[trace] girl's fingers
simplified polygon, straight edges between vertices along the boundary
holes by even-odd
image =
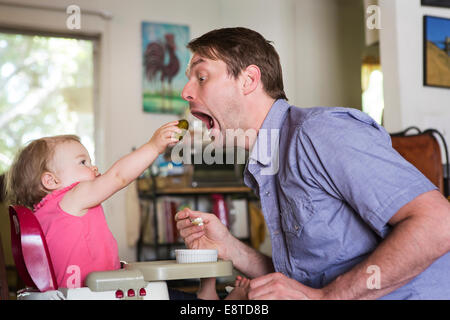
[[[165,124],[160,128],[167,128],[165,127],[175,126],[177,125],[179,121],[177,120],[169,122]]]

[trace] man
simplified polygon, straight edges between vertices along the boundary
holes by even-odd
[[[230,129],[254,130],[258,133],[253,139],[250,134],[244,146],[250,151],[249,161],[244,172],[245,182],[259,197],[272,242],[272,259],[235,239],[214,215],[185,209],[177,214],[177,227],[189,248],[217,248],[221,259],[231,260],[236,268],[251,278],[249,299],[375,299],[383,297],[387,299],[450,299],[450,216],[450,205],[430,181],[392,149],[388,133],[367,115],[354,109],[342,108],[297,108],[288,104],[284,93],[279,57],[272,45],[258,33],[244,28],[227,28],[212,31],[190,42],[188,48],[194,53],[187,71],[188,81],[181,95],[189,102],[192,114],[202,120],[216,137],[226,138]],[[201,216],[204,226],[192,225],[191,220]],[[275,149],[272,132],[278,138]]]

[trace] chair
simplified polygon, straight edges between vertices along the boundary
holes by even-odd
[[[11,235],[11,240],[13,256],[17,271],[20,277],[27,287],[37,289],[41,292],[58,289],[57,283],[50,256],[44,236],[38,221],[28,208],[21,206],[10,206],[9,208]]]
[[[150,300],[158,299],[163,300],[168,299],[169,295],[166,280],[173,280],[209,277],[220,277],[232,275],[232,263],[228,261],[221,261],[205,263],[196,263],[176,264],[174,260],[131,263],[126,263],[122,269],[110,271],[92,272],[85,278],[86,287],[76,288],[58,288],[56,279],[51,259],[44,235],[37,219],[31,210],[22,206],[10,206],[9,210],[11,229],[11,237],[12,251],[17,270],[26,287],[18,292],[17,299],[22,300],[39,300],[43,299],[76,300],[100,299],[105,300],[131,299]]]
[[[434,129],[428,129],[422,132],[418,127],[409,127],[403,131],[391,134],[392,147],[404,157],[408,161],[412,164],[428,178],[432,183],[436,185],[444,196],[449,197],[449,180],[448,175],[450,174],[449,165],[449,160],[447,146],[444,138],[440,132]],[[445,165],[447,177],[444,176],[441,154],[441,148],[437,139],[436,136],[440,138],[444,151],[446,161]],[[416,134],[407,134],[412,130],[418,131]]]

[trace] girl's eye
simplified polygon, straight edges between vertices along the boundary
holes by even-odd
[[[86,160],[82,160],[80,163],[84,165],[86,165]]]
[[[201,76],[198,78],[200,82],[204,82],[202,81],[206,80],[206,77],[202,76]]]

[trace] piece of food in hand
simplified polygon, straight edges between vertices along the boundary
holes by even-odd
[[[178,121],[177,127],[181,129],[183,131],[179,134],[177,134],[176,139],[177,137],[179,141],[181,140],[188,130],[189,128],[189,124],[187,120],[183,119]]]
[[[203,225],[203,221],[202,218],[199,217],[191,221],[192,223],[192,224],[196,225],[201,226]]]

